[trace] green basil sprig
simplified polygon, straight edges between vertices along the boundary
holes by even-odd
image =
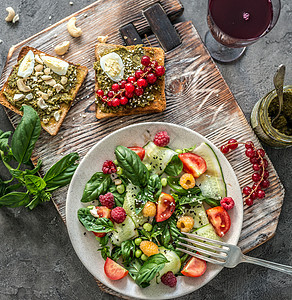
[[[98,232],[102,233],[106,233],[114,230],[114,226],[111,220],[106,218],[95,218],[95,217],[91,215],[90,210],[89,208],[80,208],[77,213],[78,218],[79,220],[86,229],[88,231]]]
[[[149,177],[149,180],[146,187],[140,191],[135,202],[136,215],[140,213],[144,207],[147,201],[155,202],[159,197],[162,191],[162,186],[161,181],[158,175],[154,174]]]
[[[167,175],[172,176],[179,176],[183,169],[183,164],[181,160],[179,159],[178,155],[174,155],[171,160],[166,167],[164,171]]]
[[[123,262],[125,265],[128,265],[135,256],[135,251],[136,247],[134,241],[132,240],[126,240],[121,243],[121,250],[122,254]]]
[[[42,178],[36,174],[41,169],[42,161],[38,161],[36,166],[32,169],[24,169],[24,165],[20,170],[21,164],[32,166],[30,159],[31,155],[41,131],[41,124],[38,116],[32,107],[24,105],[22,108],[23,112],[23,116],[12,137],[11,147],[10,148],[8,140],[12,132],[4,132],[0,130],[0,160],[12,175],[11,179],[4,181],[0,178],[0,206],[14,207],[25,206],[31,209],[35,208],[39,203],[43,202],[50,201],[51,197],[51,192],[69,183],[77,167],[76,161],[80,156],[76,153],[72,153],[67,155],[49,169],[48,173]],[[18,163],[18,167],[14,168],[8,163],[14,159]],[[25,189],[27,192],[18,192],[19,188]],[[16,184],[14,181],[18,181]]]
[[[119,165],[123,170],[123,174],[135,185],[136,185],[140,187],[144,187],[147,185],[149,177],[149,172],[145,165],[142,162],[138,155],[133,151],[123,146],[117,146],[115,150],[115,154]]]
[[[105,174],[102,172],[96,172],[90,179],[86,184],[85,187],[81,201],[82,202],[89,202],[95,200],[97,200],[99,196],[105,194],[109,188],[111,184],[111,178],[109,174]]]
[[[165,263],[169,262],[163,254],[159,253],[151,256],[150,256],[140,269],[136,277],[136,283],[141,287],[145,287],[149,286],[150,282],[156,275],[160,270],[162,270],[165,265]]]
[[[22,118],[12,137],[12,142],[11,146],[13,154],[16,160],[20,163],[28,163],[31,157],[32,152],[41,132],[41,124],[38,115],[34,109],[29,106],[25,105],[19,110],[23,110],[25,117]]]

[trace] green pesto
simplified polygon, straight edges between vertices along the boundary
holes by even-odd
[[[157,82],[153,85],[148,85],[144,90],[143,95],[139,96],[134,95],[129,101],[126,105],[122,105],[115,107],[110,107],[105,103],[101,101],[99,97],[97,97],[96,101],[98,105],[102,112],[109,113],[114,112],[118,112],[126,109],[140,107],[144,107],[150,104],[155,98],[153,92],[160,90],[160,86],[159,81],[162,80],[158,78]],[[124,70],[124,80],[130,76],[134,76],[136,70],[143,68],[141,63],[141,59],[145,54],[144,50],[141,45],[137,45],[133,50],[129,50],[125,48],[117,48],[109,50],[104,51],[102,56],[114,52],[118,54],[122,59],[125,67]],[[94,63],[94,69],[96,73],[96,79],[99,87],[103,90],[105,94],[112,89],[111,87],[114,81],[110,79],[102,69],[99,61]],[[150,51],[150,55],[153,57],[154,51]]]
[[[278,119],[275,120],[272,124],[273,127],[283,134],[288,136],[292,136],[292,93],[286,92],[284,92],[283,99],[283,105],[281,113]],[[271,120],[276,116],[279,110],[279,101],[277,95],[271,102],[268,108],[268,113]]]
[[[25,80],[26,85],[32,88],[31,92],[26,93],[19,91],[17,85],[17,80],[21,78],[22,80],[22,77],[17,76],[19,66],[23,59],[21,59],[14,69],[11,75],[9,76],[8,81],[9,90],[5,91],[4,92],[8,102],[12,105],[19,109],[25,104],[33,107],[39,115],[40,119],[46,123],[49,122],[50,118],[53,117],[54,112],[58,111],[61,115],[60,107],[62,103],[70,104],[72,100],[72,95],[71,90],[74,89],[77,83],[77,67],[73,65],[69,65],[67,72],[64,76],[68,79],[67,83],[61,85],[64,87],[58,94],[54,87],[48,85],[43,81],[38,82],[42,75],[38,77],[38,81],[35,81],[34,79],[36,71],[34,70],[32,74]],[[38,99],[40,96],[36,93],[40,91],[46,93],[52,93],[48,100],[44,100],[48,107],[47,109],[42,109],[37,105]],[[15,101],[13,98],[15,94],[22,94],[27,95],[31,93],[33,97],[30,101],[26,98]],[[51,69],[51,73],[49,74],[56,82],[61,84],[61,76],[55,73]],[[46,68],[45,63],[43,68]],[[35,67],[36,65],[39,63],[35,63]]]

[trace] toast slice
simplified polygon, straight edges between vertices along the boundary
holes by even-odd
[[[154,90],[150,92],[153,94],[153,101],[149,101],[147,105],[143,107],[138,106],[136,107],[129,107],[129,105],[121,106],[119,111],[111,112],[103,112],[98,100],[96,107],[96,115],[97,119],[137,114],[158,113],[164,111],[166,107],[165,88],[165,80],[164,75],[157,80],[155,84],[159,85],[159,90]],[[100,58],[104,55],[114,51],[115,49],[119,49],[123,48],[129,51],[134,50],[136,46],[125,46],[112,44],[98,43],[95,48],[96,64],[100,64]],[[147,47],[141,47],[144,51],[144,55],[149,56],[151,60],[157,60],[158,64],[164,66],[164,61],[165,55],[163,49],[159,48]],[[96,78],[95,90],[102,89],[104,88],[99,85],[96,74]],[[115,83],[113,80],[111,83]]]
[[[76,79],[75,83],[72,88],[69,88],[67,94],[67,103],[61,103],[59,108],[60,114],[58,121],[52,116],[46,123],[41,119],[41,124],[44,130],[48,132],[49,134],[53,136],[57,134],[72,104],[72,103],[76,96],[88,72],[87,67],[76,64],[70,63],[68,62],[70,66],[76,66]],[[16,113],[22,116],[22,112],[15,106],[10,102],[8,100],[5,94],[6,93],[10,95],[15,95],[15,90],[9,86],[9,79],[15,70],[19,65],[19,63],[14,66],[12,71],[9,77],[5,83],[0,93],[0,103],[4,106],[10,109]],[[31,50],[34,54],[34,55],[38,54],[39,56],[43,55],[53,57],[53,56],[31,47],[26,46],[21,49],[18,58],[18,62]]]

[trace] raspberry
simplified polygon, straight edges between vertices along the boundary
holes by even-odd
[[[220,202],[221,206],[226,210],[229,210],[233,208],[235,204],[233,199],[230,197],[224,197]]]
[[[142,241],[140,244],[140,248],[145,255],[149,257],[150,256],[156,254],[160,253],[159,252],[158,246],[153,242],[151,241]]]
[[[107,208],[112,209],[114,206],[115,205],[114,196],[111,192],[106,193],[108,194],[102,195],[99,196],[99,200],[102,206],[106,206]]]
[[[180,218],[179,218],[177,222],[177,226],[181,231],[182,232],[189,232],[194,226],[194,219],[190,216],[184,216]]]
[[[159,132],[158,132],[155,136],[153,141],[156,146],[164,147],[164,146],[168,145],[169,141],[170,141],[170,137],[168,135],[166,131],[161,131]]]
[[[116,165],[111,160],[107,160],[103,163],[102,172],[105,174],[109,174],[116,173],[117,169]]]
[[[156,204],[150,201],[148,201],[145,205],[142,211],[143,216],[146,217],[154,217],[156,214]]]
[[[111,212],[111,218],[112,218],[114,222],[119,223],[123,223],[126,218],[126,213],[124,209],[125,208],[119,207],[114,208]]]
[[[172,271],[168,271],[168,272],[164,274],[161,278],[161,282],[166,285],[170,287],[175,287],[177,283],[177,280],[175,276]]]

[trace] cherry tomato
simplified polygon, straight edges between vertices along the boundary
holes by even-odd
[[[195,257],[192,257],[186,264],[181,272],[184,276],[191,277],[197,277],[201,276],[205,273],[206,269],[206,262],[203,260],[199,259]]]
[[[123,278],[128,274],[128,270],[127,270],[114,261],[109,258],[107,258],[104,267],[104,271],[107,277],[112,280],[119,280]]]
[[[97,206],[96,209],[97,213],[100,218],[108,218],[109,220],[110,216],[111,210],[105,206]],[[98,237],[104,237],[106,234],[107,233],[103,233],[93,232],[94,235]]]
[[[213,226],[217,235],[221,237],[223,237],[228,231],[230,229],[231,221],[230,217],[228,213],[223,207],[219,206],[206,210],[207,215],[210,222]]]
[[[163,192],[162,192],[159,197],[157,205],[156,221],[159,222],[161,222],[167,220],[173,213],[175,209],[175,202],[174,198],[170,195]]]
[[[145,153],[145,149],[141,147],[137,146],[133,146],[135,147],[127,147],[136,153],[140,158],[142,160],[144,159]]]
[[[184,172],[192,174],[194,178],[197,178],[204,173],[207,169],[207,165],[205,160],[201,157],[193,153],[182,153],[178,155],[183,164],[183,168]]]

